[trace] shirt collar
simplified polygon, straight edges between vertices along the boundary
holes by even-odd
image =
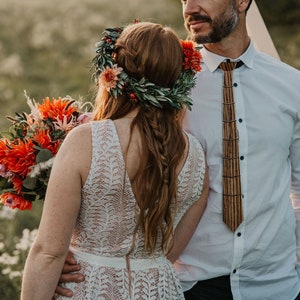
[[[221,56],[209,51],[204,47],[201,50],[203,61],[210,71],[213,72],[218,68],[219,64],[229,58]],[[238,58],[235,60],[239,60],[243,61],[244,65],[249,68],[253,68],[255,52],[255,49],[253,44],[251,40],[250,43],[246,51]]]

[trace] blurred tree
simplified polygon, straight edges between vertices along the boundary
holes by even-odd
[[[275,46],[280,56],[281,60],[299,69],[300,69],[300,0],[288,0],[290,1],[282,0],[256,0],[257,5],[269,30]]]
[[[285,26],[294,25],[300,26],[300,0],[288,0],[290,1],[282,0],[256,0],[257,5],[262,13],[264,19],[268,26]]]

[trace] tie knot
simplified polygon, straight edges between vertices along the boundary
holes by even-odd
[[[240,67],[244,64],[241,60],[235,61],[234,62],[229,60],[228,60],[225,62],[220,63],[219,68],[223,70],[224,71],[231,71]]]
[[[223,70],[224,71],[231,71],[235,69],[237,64],[237,62],[233,62],[229,61],[230,62],[222,62],[219,66],[219,68]]]

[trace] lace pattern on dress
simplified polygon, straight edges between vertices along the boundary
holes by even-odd
[[[110,119],[101,121],[92,122],[92,160],[89,174],[82,191],[81,207],[70,245],[76,250],[84,253],[92,259],[76,256],[81,265],[82,271],[86,278],[84,282],[79,284],[67,284],[68,288],[72,289],[74,293],[73,299],[120,299],[151,299],[155,300],[160,299],[170,300],[177,299],[184,299],[181,287],[172,265],[167,259],[163,257],[160,248],[160,241],[158,241],[155,255],[158,259],[159,263],[147,268],[131,268],[132,293],[130,298],[129,293],[129,275],[124,264],[126,255],[129,251],[132,243],[132,236],[135,226],[135,200],[130,181],[126,170],[119,140],[114,123]],[[189,142],[189,150],[187,158],[178,178],[178,196],[177,213],[174,228],[188,209],[200,196],[202,189],[205,170],[204,154],[201,145],[192,135],[187,134]],[[144,251],[144,241],[142,236],[137,235],[134,249],[130,256],[130,262],[133,267],[135,259],[149,259],[148,253]],[[117,257],[120,263],[109,265],[99,265],[93,260],[93,256],[106,257],[110,259]],[[125,186],[123,190],[124,173],[125,171]]]

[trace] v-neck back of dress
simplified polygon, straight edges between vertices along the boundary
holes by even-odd
[[[86,282],[95,289],[100,286],[99,281],[114,280],[119,283],[123,281],[126,272],[125,257],[132,245],[133,234],[135,226],[136,204],[130,181],[126,170],[120,143],[114,123],[110,120],[91,122],[92,130],[92,159],[89,174],[82,190],[82,196],[81,207],[71,241],[71,245],[74,252],[85,253],[84,257],[81,262],[83,270],[85,270]],[[189,141],[189,148],[186,160],[178,178],[178,200],[175,227],[184,214],[199,197],[202,189],[205,170],[204,155],[202,148],[196,139],[187,133]],[[155,267],[151,264],[152,269],[140,270],[139,274],[134,271],[137,281],[133,280],[133,284],[146,276],[154,276],[153,286],[159,287],[162,280],[172,288],[177,280],[172,266],[163,256],[160,249],[161,240],[158,239],[155,254],[156,259],[164,258],[164,267]],[[144,249],[144,238],[140,233],[136,238],[134,249],[130,255],[130,262],[134,266],[134,260],[153,260]],[[112,266],[103,265],[103,258],[112,259],[117,257],[122,262]],[[182,299],[178,296],[181,292],[178,282],[178,290],[170,291],[170,298],[162,299]],[[92,270],[98,274],[91,277],[87,274]],[[155,297],[146,299],[160,299],[158,290]],[[96,256],[101,257],[99,266],[96,262]],[[124,296],[115,299],[129,299]],[[84,287],[77,287],[78,291]],[[124,287],[123,293],[128,290]],[[105,285],[101,287],[106,290]]]

